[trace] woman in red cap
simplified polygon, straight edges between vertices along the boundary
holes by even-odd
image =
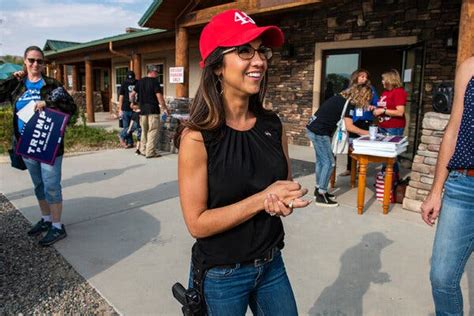
[[[277,115],[263,107],[266,88],[268,63],[273,53],[271,47],[281,46],[284,40],[282,32],[277,26],[258,27],[248,15],[238,10],[228,10],[214,17],[201,33],[200,43],[202,75],[200,85],[190,110],[190,118],[178,131],[175,139],[179,152],[178,178],[181,203],[184,219],[190,233],[197,240],[193,247],[190,286],[199,290],[203,295],[209,315],[245,315],[248,305],[255,315],[296,315],[297,311],[294,296],[285,270],[280,251],[283,247],[284,232],[281,218],[290,215],[294,208],[306,207],[310,202],[300,198],[308,192],[296,182],[292,181],[285,133]]]

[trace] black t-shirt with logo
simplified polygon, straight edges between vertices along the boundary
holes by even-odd
[[[150,77],[144,77],[136,82],[134,90],[138,95],[138,104],[139,102],[141,112],[140,113],[141,115],[158,114],[160,113],[159,103],[156,94],[159,93],[163,93],[158,79]]]
[[[121,85],[120,89],[120,93],[119,94],[123,96],[123,98],[121,110],[124,111],[131,111],[130,102],[130,101],[129,97],[135,86],[136,80],[130,81],[126,81]]]
[[[336,129],[337,123],[340,119],[346,100],[345,98],[340,95],[336,95],[331,97],[322,103],[319,108],[314,114],[311,122],[307,126],[307,128],[317,135],[332,136]],[[350,105],[349,103],[344,116],[348,117],[350,110]]]

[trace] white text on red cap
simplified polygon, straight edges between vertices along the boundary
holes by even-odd
[[[235,12],[234,17],[234,22],[240,22],[242,26],[243,25],[249,23],[256,24],[253,19],[244,12]]]

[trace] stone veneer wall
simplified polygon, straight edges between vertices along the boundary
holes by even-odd
[[[425,114],[422,125],[423,129],[422,131],[421,142],[418,147],[417,153],[413,160],[412,171],[410,175],[410,181],[405,193],[405,197],[403,201],[403,208],[413,211],[419,212],[422,203],[428,194],[434,179],[435,167],[442,138],[449,119],[449,115],[433,112],[429,112]]]
[[[86,96],[84,91],[69,91],[71,95],[79,109],[85,112],[86,110]],[[102,98],[100,92],[93,92],[93,102],[94,112],[103,112],[103,107]]]
[[[461,0],[391,0],[379,1],[376,6],[373,0],[352,1],[346,0],[334,0],[286,13],[268,21],[280,26],[286,35],[286,42],[294,46],[295,54],[291,57],[282,57],[277,50],[269,70],[269,83],[266,101],[267,105],[278,111],[288,133],[290,143],[308,146],[309,142],[305,135],[305,125],[312,113],[314,70],[314,54],[316,42],[326,42],[409,36],[417,36],[419,41],[424,41],[426,45],[426,52],[424,84],[423,112],[431,111],[432,87],[445,80],[453,80],[456,62],[456,48],[446,48],[446,39],[458,30],[461,5]]]

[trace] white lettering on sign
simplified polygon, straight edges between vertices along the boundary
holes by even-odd
[[[27,153],[31,154],[34,153],[40,153],[45,150],[50,136],[50,134],[53,129],[54,124],[52,124],[52,120],[49,116],[48,118],[43,110],[40,113],[32,134],[32,138],[27,149]]]
[[[240,22],[242,26],[243,25],[249,23],[255,24],[254,20],[245,13],[243,12],[235,12],[234,18],[234,22]]]

